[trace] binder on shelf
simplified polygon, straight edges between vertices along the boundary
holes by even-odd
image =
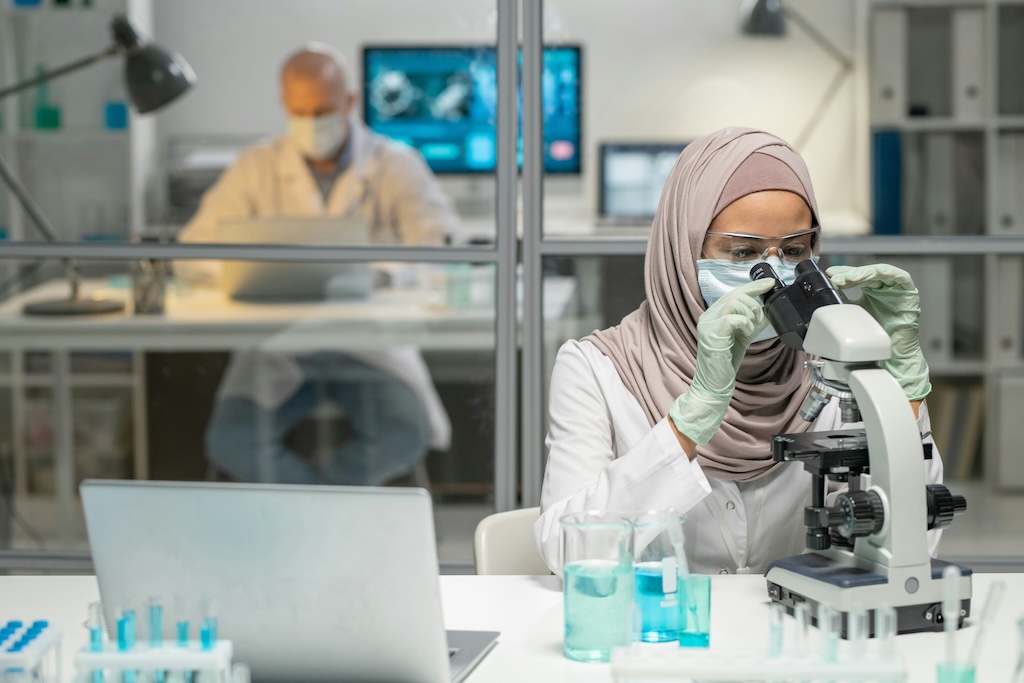
[[[953,12],[952,24],[953,38],[953,109],[954,117],[960,120],[979,120],[985,116],[986,110],[987,88],[985,88],[985,53],[987,44],[985,33],[985,8],[955,8]]]
[[[1022,197],[1021,188],[1024,184],[1024,133],[1001,134],[997,154],[998,172],[995,180],[998,184],[998,201],[996,218],[996,234],[1024,234],[1024,197]]]
[[[878,9],[872,13],[872,41],[870,74],[871,92],[871,119],[876,124],[888,125],[900,123],[906,117],[906,70],[907,60],[906,51],[907,31],[906,10],[899,8],[889,9]]]
[[[923,135],[924,151],[922,161],[924,202],[924,233],[931,235],[951,235],[957,233],[956,181],[954,133],[929,133]]]
[[[878,130],[873,133],[872,148],[872,164],[873,168],[872,179],[873,225],[875,234],[900,234],[903,206],[902,185],[903,171],[902,148],[902,134],[895,130]]]

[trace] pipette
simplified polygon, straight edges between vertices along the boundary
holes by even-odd
[[[973,670],[977,665],[983,643],[989,626],[994,619],[995,614],[1001,601],[1005,586],[1005,582],[996,580],[991,584],[982,609],[977,633],[973,642],[967,662]]]
[[[974,683],[974,668],[967,662],[962,662],[957,660],[956,643],[957,632],[961,615],[960,584],[962,575],[960,569],[955,565],[948,565],[943,571],[943,591],[942,614],[946,645],[946,660],[939,663],[937,670],[939,683]]]

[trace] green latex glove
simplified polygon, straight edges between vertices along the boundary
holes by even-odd
[[[920,297],[910,275],[905,271],[886,263],[859,267],[835,266],[827,269],[826,273],[834,286],[840,289],[859,287],[864,295],[859,302],[880,324],[891,338],[893,357],[880,363],[897,379],[910,401],[922,399],[931,392],[928,366],[919,342]]]
[[[755,297],[770,290],[775,282],[767,278],[747,283],[731,291],[711,306],[700,316],[697,326],[697,353],[694,379],[688,391],[678,397],[670,408],[669,415],[680,432],[698,445],[706,444],[718,429],[724,417],[734,390],[737,371],[750,343],[768,324],[762,302]]]

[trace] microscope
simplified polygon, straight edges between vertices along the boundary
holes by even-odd
[[[925,461],[932,457],[931,444],[924,444],[911,406],[898,382],[877,363],[892,356],[890,337],[863,307],[848,303],[811,259],[797,264],[795,283],[785,286],[768,263],[760,263],[751,270],[751,279],[773,278],[776,286],[762,297],[766,315],[785,345],[819,358],[805,363],[812,373],[812,385],[801,409],[801,416],[810,423],[833,398],[837,399],[843,423],[863,422],[863,429],[781,434],[772,438],[772,457],[775,462],[800,462],[811,475],[811,505],[805,508],[806,553],[773,561],[766,572],[769,597],[792,613],[797,603],[809,602],[815,615],[819,604],[835,609],[842,615],[842,633],[845,638],[849,611],[889,606],[897,610],[898,633],[943,629],[943,569],[949,564],[929,557],[926,530],[948,526],[956,515],[966,510],[966,501],[941,485],[926,485]],[[961,606],[958,628],[969,613],[972,590],[972,569],[960,566],[959,595]],[[831,505],[826,502],[828,480],[848,484]]]

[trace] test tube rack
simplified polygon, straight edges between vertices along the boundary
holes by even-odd
[[[903,659],[841,658],[837,661],[829,661],[817,655],[792,655],[772,656],[725,651],[696,650],[639,644],[634,646],[614,649],[611,660],[613,679],[616,683],[643,681],[681,681],[698,680],[703,682],[738,683],[757,681],[786,681],[841,680],[848,683],[875,681],[901,683],[907,680],[907,668]]]
[[[61,680],[60,659],[61,630],[45,621],[39,620],[27,623],[19,620],[8,620],[0,629],[0,681],[28,680],[46,682],[56,682]]]
[[[87,646],[75,654],[76,681],[91,682],[93,673],[99,671],[117,673],[132,671],[143,673],[159,672],[198,672],[202,681],[210,683],[249,683],[248,668],[240,664],[232,666],[233,651],[231,641],[219,640],[207,649],[198,641],[190,641],[187,646],[168,644],[161,646],[152,646],[140,643],[128,650],[119,650],[116,642],[106,642],[102,650],[94,651]]]

